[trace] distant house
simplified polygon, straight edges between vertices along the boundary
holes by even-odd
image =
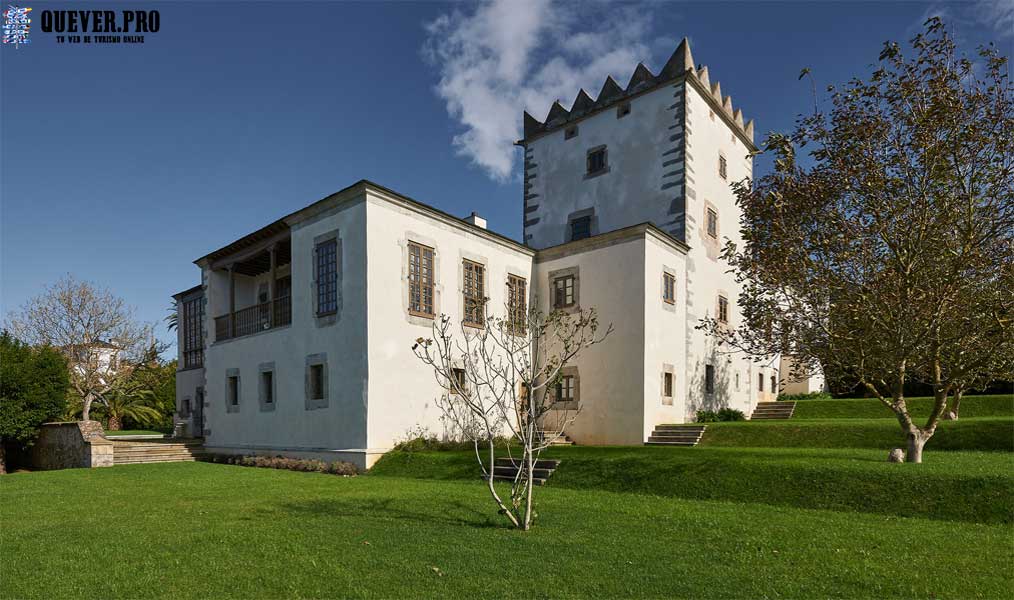
[[[488,306],[513,308],[535,300],[543,310],[597,308],[601,323],[613,323],[616,333],[568,368],[557,401],[582,410],[567,433],[578,444],[643,444],[657,424],[687,422],[699,408],[731,407],[749,413],[758,402],[774,400],[780,388],[780,356],[758,363],[717,349],[714,340],[694,327],[706,316],[737,327],[739,285],[718,254],[726,238],[739,243],[738,210],[729,183],[752,175],[753,127],[703,68],[696,69],[685,39],[657,76],[639,64],[625,89],[609,78],[595,100],[582,91],[569,110],[555,102],[544,122],[524,114],[523,241],[516,241],[489,230],[479,215],[459,218],[374,183],[362,180],[197,259],[202,283],[175,296],[179,304],[178,415],[212,452],[273,453],[347,460],[368,467],[412,428],[445,431],[433,399],[445,392],[411,350],[412,340],[428,336],[436,315],[479,327],[475,299],[488,297]]]

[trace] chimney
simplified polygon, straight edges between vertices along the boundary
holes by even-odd
[[[487,224],[486,220],[473,211],[470,216],[466,217],[464,220],[469,223],[480,228],[485,229]]]

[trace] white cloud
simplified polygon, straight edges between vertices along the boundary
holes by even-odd
[[[982,23],[992,27],[1002,37],[1014,37],[1014,0],[980,0],[975,6],[976,16]]]
[[[648,45],[651,17],[646,9],[610,5],[588,6],[569,5],[543,0],[488,0],[467,13],[457,10],[426,25],[428,37],[423,54],[439,71],[440,79],[435,92],[445,101],[448,114],[459,122],[464,130],[451,140],[460,155],[467,157],[498,181],[509,181],[515,174],[516,153],[512,143],[521,137],[523,108],[542,121],[556,98],[568,108],[582,86],[594,99],[607,75],[613,74],[622,87],[638,62],[651,57]]]

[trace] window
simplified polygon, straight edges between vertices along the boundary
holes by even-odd
[[[740,374],[737,372],[735,375],[735,387],[736,391],[740,391]]]
[[[261,374],[261,386],[263,401],[266,404],[272,404],[274,401],[273,371],[263,371]]]
[[[776,393],[777,391],[777,381],[776,377],[772,375],[770,378],[770,392],[772,393]]]
[[[507,284],[508,308],[509,327],[511,332],[515,335],[525,335],[527,332],[527,283],[525,279],[521,277],[513,275],[508,275]]]
[[[587,154],[587,174],[590,175],[598,174],[606,171],[607,167],[607,153],[605,145],[589,150]]]
[[[711,237],[717,239],[718,235],[718,216],[716,211],[708,207],[706,216],[707,234]]]
[[[725,157],[719,154],[718,168],[720,177],[723,179],[727,179],[727,161]]]
[[[477,327],[484,327],[484,308],[485,304],[484,289],[484,266],[468,260],[463,260],[463,288],[464,324]]]
[[[673,374],[669,372],[665,372],[663,378],[664,383],[663,388],[663,395],[667,397],[673,397]]]
[[[617,111],[617,118],[621,118],[625,116],[630,114],[631,110],[631,106],[629,102],[618,105]]]
[[[585,216],[576,218],[571,221],[571,241],[587,238],[591,236],[591,216]]]
[[[183,363],[183,368],[198,368],[203,366],[204,326],[204,307],[203,296],[182,302],[182,311]]]
[[[239,376],[229,376],[227,379],[227,394],[229,405],[235,407],[239,405]]]
[[[310,400],[323,400],[325,397],[325,389],[324,364],[314,364],[309,366],[309,396]]]
[[[675,276],[670,273],[663,273],[663,298],[666,303],[670,304],[674,304],[675,300]]]
[[[453,368],[451,373],[454,381],[452,383],[450,390],[454,392],[467,390],[467,378],[464,369],[458,368]]]
[[[715,387],[715,370],[714,366],[709,364],[705,366],[705,393],[714,393]]]
[[[720,323],[727,324],[728,322],[728,299],[724,296],[720,295],[718,299],[718,320]]]
[[[573,402],[575,399],[575,377],[571,375],[564,375],[556,385],[556,402]]]
[[[337,239],[331,239],[320,243],[316,247],[317,316],[337,313]]]
[[[190,416],[191,412],[191,398],[186,398],[183,400],[182,413],[181,417],[185,418]]]
[[[575,279],[573,275],[567,275],[565,276],[556,278],[553,285],[554,295],[554,308],[566,308],[574,305],[575,301],[575,296],[574,292],[575,286]]]
[[[571,139],[577,136],[578,132],[578,129],[576,125],[572,125],[574,126],[567,127],[564,134],[565,136],[565,140]]]
[[[765,391],[764,390],[764,377],[762,373],[758,375],[758,390],[761,392]]]
[[[409,256],[409,312],[415,315],[431,318],[435,316],[434,307],[434,249],[411,242],[408,244]]]

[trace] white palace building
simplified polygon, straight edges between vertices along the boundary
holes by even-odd
[[[752,175],[753,125],[710,78],[707,67],[696,68],[685,39],[657,75],[639,63],[625,89],[608,77],[595,100],[582,90],[569,110],[555,102],[543,123],[524,113],[523,241],[489,231],[479,215],[460,218],[371,182],[360,181],[197,259],[202,283],[175,296],[179,310],[179,370],[177,376],[177,417],[211,452],[284,455],[350,461],[365,469],[413,429],[445,433],[435,399],[445,392],[411,350],[414,339],[430,336],[433,319],[443,313],[460,322],[469,297],[489,298],[489,306],[505,306],[508,286],[538,300],[543,310],[596,308],[601,323],[615,326],[606,342],[590,349],[567,372],[567,402],[581,409],[567,433],[578,445],[642,445],[656,425],[691,421],[698,408],[732,407],[749,415],[757,402],[774,400],[779,392],[806,392],[821,388],[821,380],[787,381],[780,377],[781,357],[759,362],[718,350],[714,340],[695,327],[707,315],[737,326],[738,285],[718,253],[727,238],[739,243],[738,213],[730,183]]]

